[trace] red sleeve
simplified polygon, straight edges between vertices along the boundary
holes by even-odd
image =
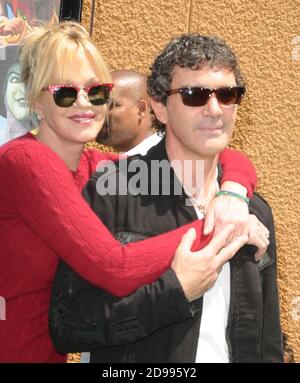
[[[139,286],[153,282],[168,268],[183,234],[191,227],[195,227],[198,234],[198,245],[202,231],[202,221],[196,221],[170,232],[137,243],[133,243],[123,246],[116,240],[83,199],[78,189],[75,185],[71,173],[64,163],[51,149],[37,141],[31,140],[25,141],[17,140],[0,152],[0,196],[26,224],[29,229],[33,231],[57,254],[77,272],[90,282],[106,290],[115,295],[122,296],[127,295],[136,290]]]
[[[219,160],[223,168],[222,183],[226,181],[232,181],[240,184],[246,187],[248,192],[247,193],[248,197],[252,197],[255,188],[257,184],[257,176],[256,171],[252,163],[248,157],[244,154],[236,150],[226,148],[222,151],[219,156]]]
[[[126,158],[126,155],[107,152],[102,152],[97,149],[86,149],[84,155],[85,153],[87,163],[82,164],[85,169],[89,167],[89,171],[87,175],[88,177],[86,181],[87,182],[92,174],[96,172],[97,170],[98,165],[102,167],[103,165],[103,161],[111,161],[115,162],[123,158]]]

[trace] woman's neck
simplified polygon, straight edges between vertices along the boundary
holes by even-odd
[[[73,171],[77,170],[84,147],[84,143],[75,143],[69,142],[60,137],[54,132],[48,129],[44,130],[40,128],[36,136],[37,139],[47,145],[61,158],[62,158],[68,168]]]

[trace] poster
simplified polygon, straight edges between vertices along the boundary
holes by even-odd
[[[25,90],[24,85],[20,80],[20,67],[17,60],[18,50],[18,45],[24,35],[31,30],[34,25],[41,21],[57,21],[60,13],[61,0],[0,0],[0,145],[29,131],[37,127],[37,120],[35,115],[30,115],[25,97]]]

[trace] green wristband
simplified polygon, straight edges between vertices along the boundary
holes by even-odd
[[[237,193],[229,191],[221,190],[216,193],[216,197],[221,196],[228,195],[234,197],[235,197],[242,200],[248,204],[249,206],[249,198],[243,196]]]

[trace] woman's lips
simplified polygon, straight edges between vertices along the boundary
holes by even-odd
[[[69,119],[77,123],[84,125],[89,125],[93,123],[94,123],[95,118],[95,114],[93,113],[85,113],[81,114],[76,114],[69,116]]]

